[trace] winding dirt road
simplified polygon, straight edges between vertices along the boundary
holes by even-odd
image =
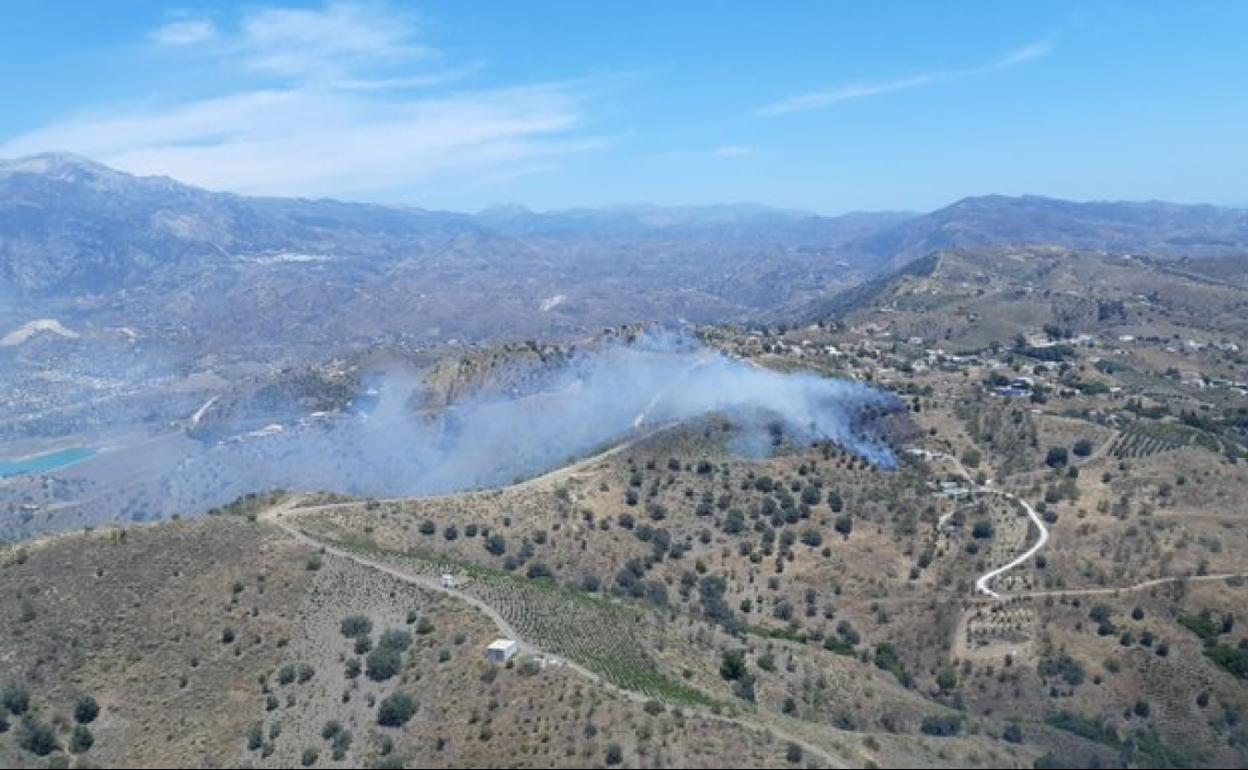
[[[523,638],[494,607],[478,598],[451,587],[443,586],[440,581],[418,574],[412,573],[321,541],[300,529],[288,519],[315,509],[295,507],[288,503],[269,509],[260,518],[275,525],[296,541],[317,549],[328,555],[344,559],[411,585],[450,596],[468,604],[481,612],[495,624],[500,636],[515,640],[522,651],[568,669],[590,680],[599,686],[633,702],[644,704],[652,699],[647,695],[619,687],[578,663],[545,651]],[[684,707],[684,711],[705,719],[769,733],[779,739],[800,746],[805,752],[818,757],[834,768],[850,767],[842,759],[835,757],[826,750],[789,732],[769,718],[756,721],[742,717],[717,714],[706,708],[696,707]]]
[[[994,599],[999,599],[1003,596],[992,589],[989,584],[996,578],[1033,558],[1046,544],[1049,538],[1049,531],[1039,514],[1027,501],[1013,494],[992,486],[991,479],[984,484],[976,484],[972,481],[973,477],[958,458],[946,453],[912,448],[909,453],[928,459],[937,459],[950,462],[975,490],[981,493],[998,495],[1018,504],[1023,508],[1040,533],[1039,537],[1033,545],[1023,553],[1006,564],[991,570],[978,577],[975,583],[975,590]]]
[[[1025,552],[1008,563],[983,574],[976,581],[975,586],[976,590],[993,598],[1001,598],[1000,594],[990,588],[989,584],[998,576],[1021,565],[1036,555],[1045,545],[1049,538],[1049,531],[1033,506],[1026,501],[1012,494],[999,490],[989,490],[985,487],[980,488],[986,491],[991,491],[1003,496],[1021,505],[1037,528],[1040,534],[1036,542]]]
[[[960,474],[980,492],[1002,496],[1021,505],[1040,533],[1036,542],[1023,553],[1014,559],[981,575],[975,582],[975,590],[992,599],[1013,598],[1036,598],[1070,596],[1107,595],[1138,591],[1167,584],[1181,582],[1206,582],[1238,578],[1248,578],[1248,572],[1221,573],[1204,575],[1159,577],[1122,587],[1098,587],[1063,589],[1047,589],[1019,592],[1004,596],[990,588],[991,581],[1033,558],[1049,541],[1049,530],[1033,506],[1021,497],[991,486],[991,479],[984,485],[973,484],[971,475],[958,458],[946,453],[917,449],[911,449],[909,453],[929,459],[938,459],[952,463]],[[945,521],[943,516],[938,526]]]

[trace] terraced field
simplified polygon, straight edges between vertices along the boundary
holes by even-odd
[[[1109,450],[1112,456],[1119,459],[1139,459],[1160,453],[1177,450],[1196,444],[1207,446],[1213,441],[1199,431],[1183,425],[1163,423],[1136,423],[1124,429],[1114,441]],[[1216,442],[1211,448],[1216,450]]]
[[[479,600],[496,609],[521,637],[538,647],[582,665],[618,687],[671,702],[695,705],[712,705],[712,698],[663,672],[656,661],[644,652],[647,621],[641,610],[555,583],[551,580],[522,578],[473,564],[453,561],[433,552],[416,551],[398,552],[382,549],[363,539],[333,541],[336,546],[432,579],[452,574],[456,590]]]

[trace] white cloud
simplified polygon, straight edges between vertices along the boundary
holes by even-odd
[[[211,20],[180,20],[168,23],[158,28],[151,33],[150,38],[161,45],[172,46],[184,46],[207,42],[216,38],[218,33],[216,26]]]
[[[317,10],[263,9],[243,17],[237,35],[219,35],[208,52],[223,70],[233,65],[279,77],[276,85],[239,87],[217,96],[150,107],[106,107],[0,142],[0,158],[54,150],[73,151],[133,173],[166,175],[207,188],[255,194],[318,196],[393,197],[396,192],[436,191],[440,179],[475,185],[545,170],[562,155],[596,149],[603,141],[584,134],[583,84],[553,83],[444,92],[446,84],[469,76],[474,68],[422,69],[435,54],[415,41],[414,19],[381,6],[364,6],[338,2]],[[192,40],[189,32],[169,39]]]
[[[367,6],[345,2],[334,2],[320,9],[296,9],[274,8],[258,10],[247,15],[242,22],[238,43],[245,64],[256,71],[273,75],[301,77],[335,75],[368,67],[396,65],[434,55],[431,48],[415,42],[416,23],[411,16],[383,6]]]
[[[309,88],[243,92],[157,110],[80,119],[21,136],[0,147],[0,156],[24,155],[50,148],[68,149],[138,174],[165,174],[196,185],[245,193],[315,196],[326,195],[368,195],[422,182],[442,172],[478,170],[493,176],[504,175],[509,166],[594,148],[595,141],[570,134],[581,122],[576,100],[555,84],[410,100],[375,100],[357,93]]]
[[[734,157],[741,157],[753,154],[754,148],[748,145],[721,145],[713,149],[713,154],[719,157],[731,158]]]
[[[888,81],[871,83],[851,84],[830,89],[795,95],[764,106],[755,111],[757,117],[770,117],[822,108],[851,100],[918,88],[941,82],[983,75],[1012,67],[1047,56],[1052,52],[1052,44],[1041,40],[1016,49],[988,64],[967,69],[934,71]]]

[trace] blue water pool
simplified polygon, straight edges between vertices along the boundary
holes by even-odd
[[[41,454],[17,460],[9,460],[0,458],[0,478],[21,475],[31,475],[52,472],[86,460],[95,455],[97,450],[90,448],[72,448]]]

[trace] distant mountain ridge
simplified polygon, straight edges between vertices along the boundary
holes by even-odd
[[[1044,243],[1085,250],[1137,251],[1190,260],[1248,253],[1248,210],[1160,203],[1078,203],[1034,196],[967,198],[931,213],[859,212],[834,217],[752,204],[668,207],[644,205],[537,212],[511,204],[472,214],[329,200],[251,197],[202,190],[165,177],[137,177],[75,155],[51,153],[0,163],[0,299],[0,321],[12,324],[67,310],[119,325],[168,324],[213,339],[244,317],[251,321],[242,335],[260,342],[365,339],[389,332],[432,339],[551,334],[637,320],[720,322],[750,321],[814,301],[941,249]]]
[[[752,205],[684,208],[638,207],[539,213],[516,207],[488,210],[477,215],[326,200],[256,198],[202,190],[162,177],[136,177],[74,155],[52,154],[0,163],[0,300],[0,324],[17,327],[37,316],[148,329],[158,326],[181,339],[198,338],[205,344],[352,344],[391,334],[431,341],[572,333],[635,320],[702,321],[746,320],[763,308],[817,295],[856,282],[874,267],[836,253],[840,245],[901,221],[905,215],[856,215],[832,219]]]
[[[1248,210],[1202,204],[1192,205],[1157,202],[1075,202],[1034,195],[1016,197],[989,195],[965,198],[939,210],[912,218],[849,244],[850,249],[893,259],[894,267],[935,250],[950,248],[975,248],[1005,245],[1043,244],[1083,250],[1142,251],[1193,257],[1218,255],[1236,251],[1248,251]]]

